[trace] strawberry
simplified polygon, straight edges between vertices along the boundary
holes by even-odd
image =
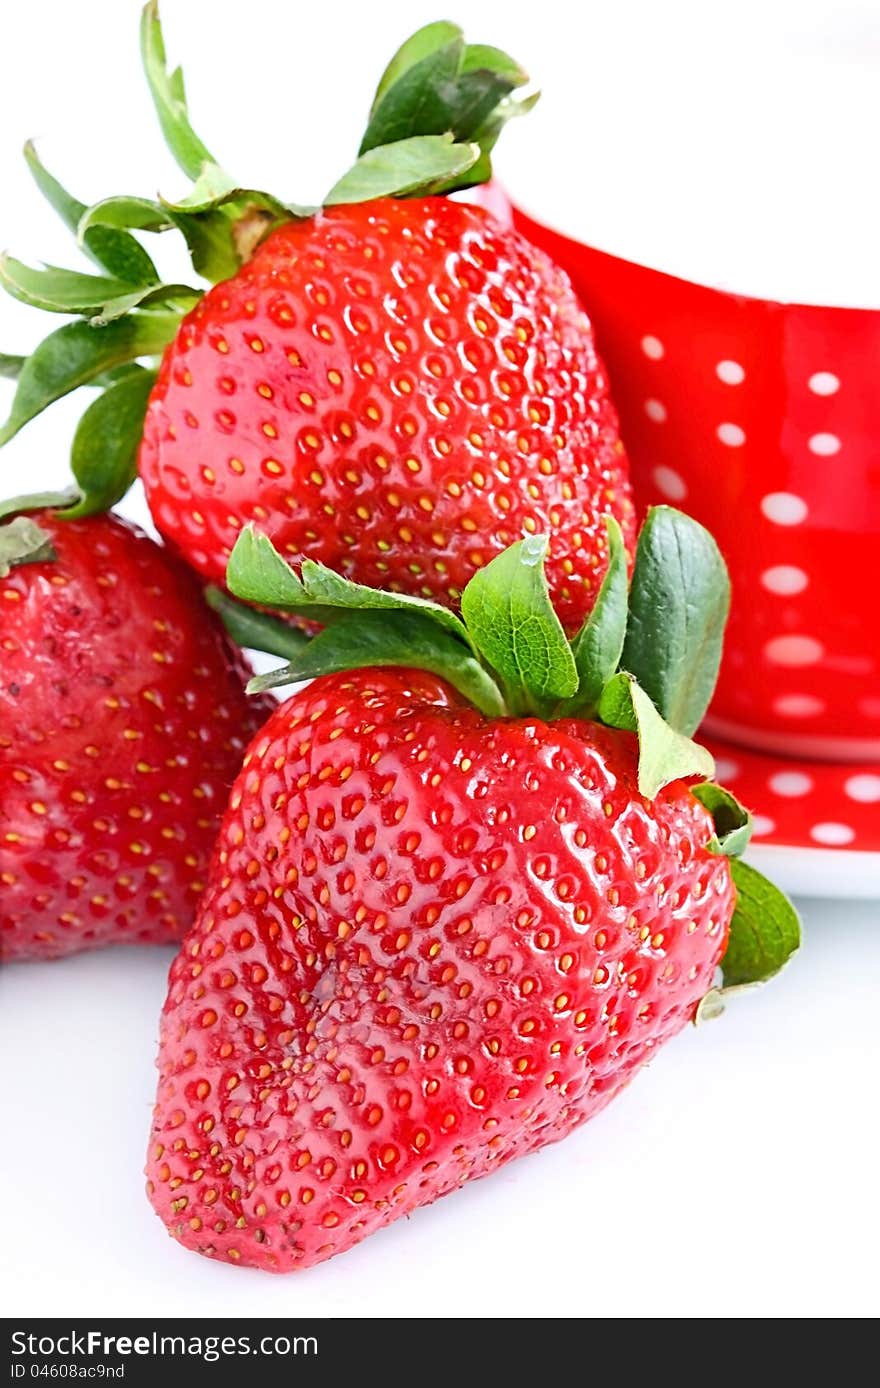
[[[726,986],[774,973],[798,942],[797,918],[771,885],[730,857],[748,840],[748,816],[726,791],[705,781],[712,759],[686,735],[702,715],[716,672],[729,590],[714,542],[692,521],[662,508],[651,514],[640,540],[628,613],[626,567],[620,531],[609,526],[611,564],[592,617],[571,644],[550,604],[542,565],[547,537],[519,542],[483,568],[463,592],[463,622],[441,606],[359,588],[309,560],[298,578],[266,538],[246,529],[234,550],[228,582],[241,596],[330,622],[284,671],[254,683],[318,676],[279,708],[252,743],[229,802],[207,891],[171,972],[161,1027],[159,1088],[148,1160],[148,1194],[175,1239],[205,1255],[278,1272],[309,1267],[466,1182],[569,1133],[611,1099],[655,1050],[701,1010],[717,1009],[716,967],[722,960]],[[666,621],[648,620],[659,601]]]
[[[268,710],[264,702],[249,706],[244,694],[244,666],[201,597],[198,584],[175,557],[115,515],[63,520],[47,509],[0,524],[0,883],[0,959],[55,958],[84,948],[119,942],[171,942],[191,924],[229,785],[239,769],[244,748]]]
[[[466,43],[455,25],[431,24],[404,43],[380,83],[356,164],[328,192],[322,208],[303,209],[242,188],[218,166],[189,123],[179,73],[169,75],[155,4],[144,13],[143,47],[146,72],[165,136],[194,189],[178,203],[112,197],[88,209],[65,193],[29,149],[28,160],[41,188],[79,234],[104,275],[32,269],[6,257],[0,275],[9,292],[32,304],[85,317],[50,336],[25,363],[3,442],[61,394],[126,362],[163,360],[151,391],[142,379],[126,417],[126,466],[89,467],[80,479],[85,499],[98,482],[111,503],[130,485],[136,452],[152,514],[161,532],[202,576],[219,583],[242,522],[254,520],[288,558],[316,557],[355,581],[434,599],[455,609],[470,577],[516,538],[546,532],[552,537],[546,573],[565,630],[575,632],[592,606],[609,557],[603,515],[614,515],[631,545],[635,530],[627,462],[590,327],[567,278],[547,256],[484,210],[440,196],[490,177],[490,151],[505,121],[535,99],[515,95],[527,76],[505,53]],[[160,283],[154,265],[128,229],[162,231],[182,230],[199,273],[216,282],[210,292]]]
[[[362,583],[414,593],[456,606],[470,575],[518,536],[552,529],[555,544],[547,572],[564,625],[575,631],[592,605],[607,558],[602,514],[612,511],[630,531],[633,523],[626,460],[589,326],[564,276],[516,233],[500,226],[484,210],[440,198],[404,201],[387,199],[340,208],[275,229],[235,277],[214,287],[188,316],[166,354],[148,408],[139,466],[156,524],[203,575],[220,582],[242,518],[257,521],[284,554],[298,558],[307,553]]]

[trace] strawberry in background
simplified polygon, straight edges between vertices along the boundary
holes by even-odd
[[[288,558],[314,557],[359,582],[433,599],[456,609],[472,575],[522,535],[549,534],[547,574],[565,630],[576,631],[594,602],[609,557],[603,515],[615,516],[630,547],[635,528],[627,464],[592,331],[565,275],[545,254],[483,210],[445,196],[490,178],[490,152],[508,118],[528,110],[535,97],[520,95],[527,76],[504,52],[465,42],[457,26],[437,22],[417,32],[400,48],[380,81],[356,163],[328,191],[321,209],[303,208],[243,187],[220,167],[190,125],[180,70],[168,71],[156,5],[143,14],[142,47],[148,81],[167,143],[194,187],[178,202],[113,196],[88,209],[71,198],[28,149],[29,164],[42,191],[70,224],[102,274],[30,268],[6,256],[0,274],[9,293],[41,308],[83,316],[50,336],[21,367],[18,391],[0,441],[6,441],[53,400],[123,362],[139,362],[159,376],[125,413],[129,455],[136,455],[153,517],[162,534],[203,577],[220,583],[240,527],[254,520]],[[120,252],[120,230],[183,233],[197,273],[215,284],[209,291],[161,283],[149,255],[132,237]],[[93,471],[85,483],[118,500],[132,476]]]
[[[117,516],[98,514],[67,519],[56,509],[66,498],[43,496],[0,505],[0,961],[56,957],[111,943],[166,943],[176,941],[192,923],[229,787],[239,769],[245,747],[273,705],[265,699],[248,700],[243,689],[248,669],[203,598],[199,584],[178,558]]]

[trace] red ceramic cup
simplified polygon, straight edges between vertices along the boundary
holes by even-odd
[[[610,377],[640,504],[671,503],[691,513],[714,533],[729,565],[734,595],[723,664],[707,727],[726,740],[785,755],[854,762],[880,759],[880,626],[876,579],[880,562],[880,311],[783,304],[714,290],[596,251],[513,211],[516,224],[567,269],[591,316]]]

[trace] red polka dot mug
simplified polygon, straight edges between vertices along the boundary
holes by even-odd
[[[723,666],[707,726],[723,739],[782,754],[854,762],[880,759],[880,622],[877,592],[880,563],[880,311],[782,304],[711,289],[596,251],[514,211],[516,224],[567,268],[594,323],[620,416],[641,507],[667,501],[690,512],[712,530],[726,556],[733,583],[733,601]]]

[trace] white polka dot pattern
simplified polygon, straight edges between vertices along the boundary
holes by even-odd
[[[797,525],[804,521],[808,513],[807,503],[800,497],[791,493],[783,492],[776,492],[766,495],[761,502],[761,509],[764,515],[775,524],[787,526]]]
[[[809,389],[815,394],[822,396],[830,396],[836,393],[840,388],[840,380],[835,374],[827,371],[818,371],[811,375],[808,382]]]
[[[880,544],[880,487],[875,468],[880,425],[880,399],[872,363],[880,358],[880,315],[763,301],[666,276],[578,243],[548,236],[548,248],[558,253],[580,291],[605,359],[640,508],[661,503],[681,507],[714,534],[731,573],[732,601],[724,655],[712,705],[713,726],[746,745],[861,760],[880,751],[880,660],[871,648],[871,624],[877,621],[867,595],[873,589],[876,563],[868,548]],[[523,229],[542,237],[542,228],[523,216]]]
[[[646,357],[653,361],[658,361],[662,359],[665,354],[665,349],[663,344],[656,336],[648,334],[642,337],[640,345],[642,351]]]
[[[813,454],[823,457],[831,457],[840,451],[841,445],[840,439],[832,433],[820,432],[811,436],[808,441],[808,447]]]
[[[821,660],[824,654],[824,649],[821,643],[812,637],[799,635],[786,635],[773,638],[766,643],[764,650],[766,659],[772,664],[785,667],[801,667],[815,664]]]
[[[742,383],[745,378],[745,370],[739,362],[727,359],[718,362],[715,369],[718,379],[725,384],[734,386]]]
[[[676,278],[553,234],[523,214],[522,229],[560,257],[583,298],[608,369],[640,508],[664,502],[681,507],[714,534],[731,573],[732,599],[725,651],[711,709],[712,725],[742,745],[788,754],[843,758],[866,769],[880,754],[880,667],[876,639],[876,556],[880,542],[880,479],[876,469],[880,419],[876,364],[880,357],[880,312],[761,300]],[[846,812],[816,808],[809,823],[848,823]],[[770,808],[766,817],[777,822],[770,840],[785,832],[785,819]],[[801,843],[815,846],[804,825]]]
[[[770,592],[780,596],[793,596],[805,590],[808,585],[808,576],[804,570],[798,567],[790,565],[778,565],[765,570],[761,576],[762,585]]]
[[[775,794],[786,797],[799,797],[807,794],[812,790],[814,782],[810,775],[799,771],[782,771],[776,773],[769,778],[769,787]]]
[[[733,448],[743,446],[746,441],[746,434],[742,427],[732,422],[723,422],[718,425],[716,432],[719,439],[725,446]]]
[[[674,470],[666,466],[658,466],[652,473],[653,480],[657,488],[666,499],[675,502],[681,502],[686,498],[688,489],[681,475]]]
[[[797,718],[807,718],[814,717],[821,713],[825,706],[823,701],[814,695],[794,693],[778,696],[773,703],[774,710],[784,717]]]
[[[816,823],[810,830],[810,835],[817,843],[827,846],[843,846],[851,844],[855,837],[855,831],[849,826],[843,823],[829,822]]]
[[[869,773],[860,773],[849,777],[845,783],[845,790],[847,795],[856,802],[867,804],[880,803],[880,775]]]

